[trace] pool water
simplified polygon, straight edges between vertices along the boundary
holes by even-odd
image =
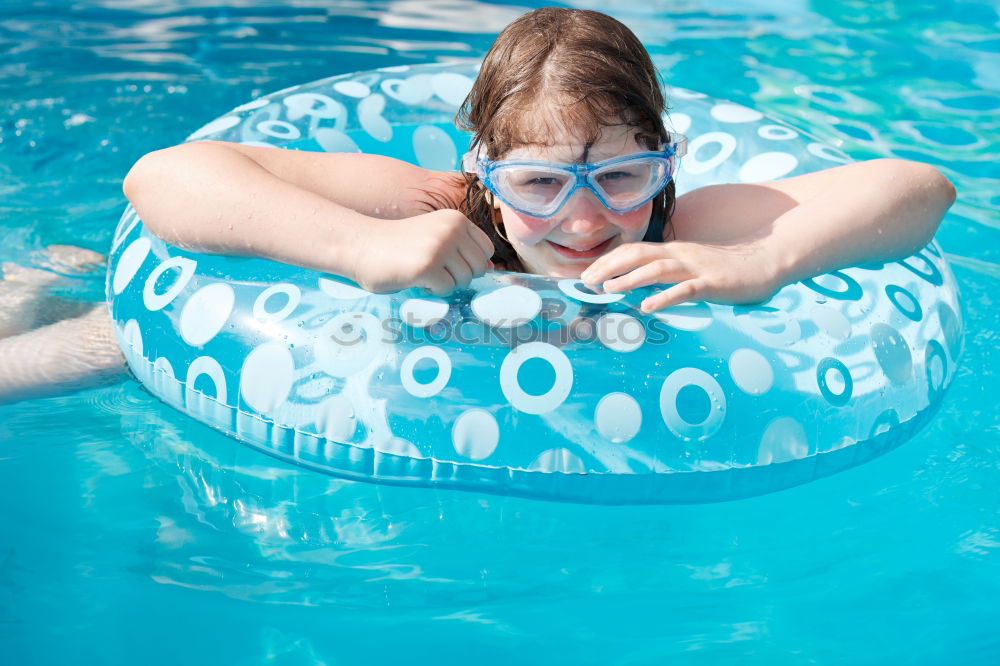
[[[0,653],[3,663],[446,664],[484,663],[661,664],[994,664],[1000,662],[1000,420],[997,407],[1000,264],[1000,149],[1000,7],[994,2],[929,2],[682,0],[671,3],[576,3],[610,12],[635,29],[671,82],[761,109],[837,145],[857,159],[894,156],[934,163],[957,185],[959,198],[938,234],[961,286],[967,330],[965,356],[939,414],[912,442],[866,465],[797,488],[747,500],[708,505],[653,507],[602,507],[348,482],[276,463],[164,407],[133,383],[0,407]],[[140,154],[178,142],[206,121],[254,96],[339,72],[428,61],[472,61],[482,56],[498,30],[530,6],[454,0],[360,2],[39,0],[0,5],[0,260],[40,265],[43,246],[65,242],[104,252],[123,205],[120,180]],[[56,288],[67,298],[99,300],[104,276],[62,278]]]

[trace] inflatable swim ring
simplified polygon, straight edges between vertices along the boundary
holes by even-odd
[[[646,316],[635,309],[651,288],[624,294],[594,294],[577,281],[506,272],[489,273],[444,299],[415,288],[388,295],[373,295],[342,279],[260,259],[199,255],[170,246],[149,233],[129,206],[114,235],[107,282],[109,305],[123,352],[135,376],[161,400],[261,451],[288,462],[344,477],[596,503],[684,503],[734,499],[790,487],[863,462],[905,441],[931,418],[954,374],[963,341],[955,281],[935,242],[900,262],[840,270],[785,287],[766,303],[750,307],[689,303]],[[330,78],[268,95],[238,107],[194,132],[188,140],[215,139],[302,150],[357,151],[387,154],[434,169],[456,169],[469,139],[451,123],[476,74],[470,65],[398,67]],[[710,183],[769,180],[850,161],[844,154],[754,110],[679,88],[667,88],[672,129],[689,135],[689,148],[676,179],[679,193]]]

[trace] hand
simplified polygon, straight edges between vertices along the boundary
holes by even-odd
[[[668,283],[674,285],[642,301],[641,311],[650,312],[686,301],[708,301],[731,304],[760,302],[767,299],[782,285],[777,263],[761,240],[755,239],[721,244],[708,244],[680,241],[627,243],[596,259],[580,276],[585,283],[602,286],[606,292],[621,292],[658,283]]]
[[[362,288],[375,292],[390,292],[414,286],[424,287],[438,295],[446,295],[457,287],[463,286],[493,267],[490,258],[494,252],[492,243],[484,232],[457,210],[443,209],[401,220],[374,220],[360,232],[362,236],[354,262],[351,276]]]

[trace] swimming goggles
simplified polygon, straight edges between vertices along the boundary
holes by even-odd
[[[485,187],[514,210],[538,218],[554,216],[577,189],[589,189],[605,207],[617,213],[625,213],[638,208],[656,196],[675,174],[676,159],[686,153],[687,139],[680,135],[671,135],[671,141],[660,151],[640,152],[599,161],[579,164],[524,160],[494,160],[468,153],[463,158],[463,171],[477,175]]]

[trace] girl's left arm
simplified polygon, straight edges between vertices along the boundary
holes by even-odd
[[[642,307],[647,312],[685,301],[700,300],[727,303],[750,303],[765,300],[786,284],[846,266],[899,259],[919,250],[932,238],[942,218],[955,199],[955,188],[937,169],[925,164],[895,159],[877,159],[767,183],[718,185],[701,188],[679,197],[672,220],[676,240],[662,243],[633,243],[622,246],[595,261],[581,276],[589,284],[601,284],[606,291],[622,291],[658,283],[673,283],[671,287],[645,300]]]

